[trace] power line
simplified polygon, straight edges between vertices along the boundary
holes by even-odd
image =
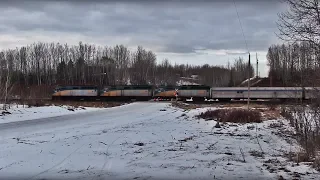
[[[242,33],[245,43],[247,51],[249,55],[248,66],[249,70],[248,71],[248,90],[247,94],[248,94],[247,104],[248,106],[248,111],[250,108],[249,104],[250,106],[250,54],[247,43],[243,29],[239,14],[237,8],[235,1],[236,0],[233,0],[234,4],[237,14],[237,15],[241,29]]]
[[[238,19],[241,29],[242,33],[245,43],[247,51],[249,52],[248,46],[247,43],[243,29],[239,14],[237,8],[235,1],[236,0],[233,0],[234,4],[237,14]]]

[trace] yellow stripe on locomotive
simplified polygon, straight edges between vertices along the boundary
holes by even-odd
[[[174,97],[175,96],[175,92],[177,91],[174,90],[166,90],[162,92],[155,93],[155,96],[159,97],[157,96],[162,97]]]
[[[121,96],[121,90],[109,90],[107,91],[102,93],[100,96],[105,96],[112,97]]]

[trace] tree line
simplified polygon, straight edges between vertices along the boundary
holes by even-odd
[[[282,40],[286,41],[286,44],[278,45],[272,45],[268,50],[267,58],[269,63],[270,69],[269,74],[270,78],[280,80],[284,85],[293,86],[314,87],[314,90],[320,86],[320,67],[320,9],[319,0],[283,0],[287,5],[287,11],[278,14],[279,20],[277,24],[279,30],[278,37]],[[304,160],[313,162],[313,167],[320,169],[319,159],[320,141],[320,92],[316,90],[313,94],[316,98],[307,104],[302,103],[282,109],[282,116],[287,118],[295,129],[297,133],[296,139],[304,149],[298,153],[303,154]]]
[[[285,86],[316,86],[319,82],[318,76],[320,68],[320,54],[311,42],[298,42],[292,44],[272,45],[268,50],[267,57],[269,68],[269,77],[271,77],[275,80],[279,81]]]
[[[277,15],[279,18],[277,24],[279,31],[277,34],[280,39],[286,41],[286,44],[278,45],[273,45],[269,47],[267,57],[270,68],[269,76],[274,79],[281,81],[283,85],[306,86],[319,86],[320,84],[318,70],[319,72],[320,54],[319,56],[320,48],[320,8],[318,0],[284,0],[283,2],[287,4],[288,10]]]
[[[135,51],[131,51],[123,45],[117,45],[113,47],[103,47],[90,44],[85,44],[81,42],[77,45],[73,45],[54,43],[45,43],[39,42],[24,47],[0,51],[0,66],[1,70],[0,75],[1,85],[9,84],[14,89],[23,90],[29,87],[48,87],[52,88],[58,85],[96,85],[101,87],[111,85],[124,85],[128,84],[135,85],[175,85],[180,77],[189,77],[192,75],[198,75],[197,83],[212,86],[233,86],[238,84],[248,78],[248,64],[241,58],[235,60],[234,64],[227,67],[207,65],[171,64],[167,58],[158,63],[155,53],[147,50],[140,46]],[[254,71],[251,65],[250,70],[252,76]]]

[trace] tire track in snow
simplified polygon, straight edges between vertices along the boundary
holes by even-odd
[[[93,125],[97,125],[102,121],[113,123],[112,118],[114,117],[127,115],[131,113],[135,113],[139,110],[143,109],[147,106],[149,107],[155,104],[138,104],[133,108],[127,109],[123,108],[119,111],[120,110],[114,111],[108,111],[104,110],[97,112],[90,112],[77,115],[76,114],[72,116],[73,118],[81,116],[81,122],[84,122],[84,120],[92,115],[96,117],[93,118],[98,119],[94,122],[90,121]],[[156,106],[151,108],[146,111],[141,111],[144,113],[140,116],[136,116],[138,121],[132,122],[124,122],[129,125],[130,125],[148,121],[153,119],[173,113],[177,112],[175,109],[166,113],[156,113],[155,117],[153,114],[159,108]],[[63,159],[49,168],[34,175],[26,179],[33,179],[50,171],[55,168],[59,166],[85,145],[85,143],[79,147],[69,154]],[[67,115],[66,116],[47,118],[45,118],[48,123],[44,123],[44,119],[40,120],[41,121],[39,125],[40,125],[42,129],[47,126],[52,124],[50,121],[54,119],[59,119],[56,123],[61,122],[60,126],[61,125],[65,125],[64,121],[69,121],[68,124],[72,125],[73,121],[72,122],[71,116]],[[29,126],[34,123],[39,122],[39,120],[30,120],[24,124],[20,124],[23,122],[18,122],[18,124],[21,126],[17,128],[24,128]],[[129,132],[116,139],[109,145],[107,150],[109,151],[109,147],[110,147],[118,140],[129,133]],[[121,123],[109,129],[120,128],[119,126],[123,125],[124,123]],[[106,161],[102,169],[102,172],[105,167],[108,161]],[[6,128],[2,126],[5,129],[10,131],[11,127]],[[171,107],[165,106],[164,108],[169,108]],[[16,123],[10,123],[11,126]],[[146,114],[147,118],[143,118]],[[151,118],[147,117],[151,115]],[[55,130],[58,127],[54,127]],[[106,114],[106,116],[103,115]],[[64,128],[64,126],[61,127]]]
[[[61,161],[50,168],[35,175],[29,178],[30,180],[35,178],[36,177],[40,175],[48,172],[56,167],[58,167],[60,165],[66,160],[73,154],[84,146],[86,144],[84,144],[82,145],[76,149],[67,156]]]
[[[160,117],[175,113],[176,111],[177,113],[177,110],[173,110],[173,111],[165,113],[166,114],[162,114],[158,116],[153,117],[149,119],[144,120],[139,122],[131,123],[128,125],[132,125],[143,122],[144,121],[149,121],[154,119]],[[104,175],[103,170],[105,167],[108,161],[106,160],[103,165],[100,172],[96,177],[94,176],[91,180],[95,179],[95,178],[99,178],[103,173]],[[110,146],[111,148],[111,144],[112,145],[118,140],[124,136],[130,133],[129,131],[128,133],[126,133],[122,135],[113,141],[107,148],[107,154]],[[171,107],[167,107],[165,108],[169,108]]]

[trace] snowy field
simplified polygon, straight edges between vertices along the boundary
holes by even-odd
[[[277,179],[280,175],[287,179],[320,179],[320,174],[305,164],[289,162],[284,154],[299,150],[294,142],[290,142],[291,138],[283,131],[291,129],[286,121],[278,120],[271,120],[258,124],[228,124],[218,128],[213,128],[216,122],[194,119],[195,115],[206,110],[205,108],[187,111],[173,107],[168,103],[154,103],[140,102],[100,110],[75,112],[51,113],[57,117],[45,115],[40,117],[41,112],[48,112],[51,107],[45,107],[38,109],[34,109],[35,115],[31,113],[22,113],[19,121],[14,120],[19,115],[13,114],[5,116],[7,123],[0,124],[0,179],[60,179],[64,178],[87,179],[245,179]]]

